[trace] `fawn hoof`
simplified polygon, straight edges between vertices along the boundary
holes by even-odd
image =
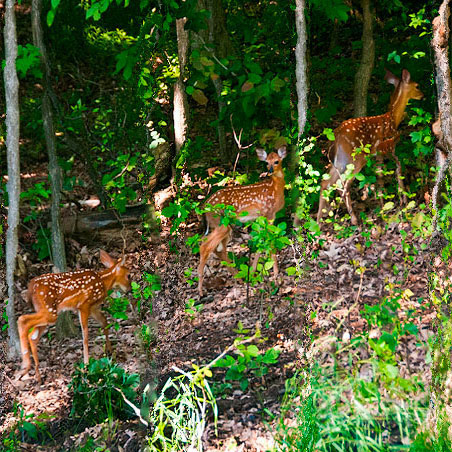
[[[16,379],[17,380],[21,380],[24,376],[28,374],[31,368],[32,367],[24,367],[26,368],[21,368],[17,374]]]

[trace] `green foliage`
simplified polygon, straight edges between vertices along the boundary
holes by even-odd
[[[350,7],[342,0],[311,0],[310,2],[323,14],[327,16],[329,20],[333,21],[336,19],[342,22],[346,22],[348,18],[348,14]]]
[[[432,118],[432,114],[423,110],[422,108],[414,108],[410,109],[415,113],[410,117],[409,125],[414,126],[423,125],[423,128],[410,133],[411,140],[415,147],[413,151],[415,156],[420,156],[423,158],[433,152],[434,142],[430,125]]]
[[[46,187],[47,183],[45,182],[41,182],[35,184],[29,189],[20,193],[20,198],[22,202],[28,202],[32,208],[32,213],[24,218],[24,222],[36,219],[38,214],[37,210],[41,205],[46,203],[49,198],[51,193],[50,189]]]
[[[248,265],[243,263],[239,263],[239,270],[235,277],[240,278],[255,285],[266,281],[270,270],[274,266],[275,253],[292,243],[286,235],[287,224],[282,222],[276,225],[268,221],[266,217],[261,216],[250,223],[250,239],[248,244],[252,252],[260,255],[255,271]],[[245,211],[242,215],[246,215]]]
[[[31,44],[27,44],[23,46],[19,44],[17,49],[16,68],[19,78],[24,78],[30,75],[35,78],[41,79],[43,75],[41,68],[40,52],[38,48]],[[1,65],[3,71],[6,64],[6,60],[2,60]]]
[[[132,294],[137,303],[137,307],[139,314],[144,309],[152,314],[152,306],[151,302],[152,298],[157,291],[161,290],[161,285],[160,276],[158,275],[146,272],[143,272],[140,285],[134,281],[131,282]]]
[[[171,203],[166,207],[162,211],[162,215],[168,218],[172,218],[172,224],[170,230],[171,234],[177,233],[180,225],[185,222],[190,214],[196,209],[200,202],[193,202],[188,200],[184,198],[179,198],[179,199]]]
[[[191,298],[185,303],[185,312],[189,317],[192,321],[195,318],[196,314],[197,314],[202,311],[204,304],[197,302],[195,299]]]
[[[203,367],[194,366],[194,370],[190,372],[185,372],[177,368],[172,368],[179,374],[169,378],[151,407],[151,400],[154,396],[151,392],[149,385],[144,389],[142,402],[140,408],[134,406],[135,413],[139,416],[142,423],[152,428],[147,438],[149,451],[154,452],[191,450],[196,451],[202,451],[202,440],[208,417],[208,412],[212,410],[215,426],[218,414],[216,402],[211,390],[208,378],[212,376],[210,369],[211,363]]]
[[[317,364],[309,370],[309,374],[298,374],[286,382],[286,391],[276,429],[275,438],[278,445],[276,451],[312,450],[323,452],[348,452],[352,450],[363,452],[377,452],[398,451],[406,448],[405,444],[416,436],[416,425],[425,418],[428,401],[406,396],[401,400],[396,401],[382,392],[372,379],[360,378],[358,374],[335,371],[333,367],[324,368]]]
[[[49,228],[39,227],[36,233],[36,242],[32,244],[32,248],[38,252],[38,259],[43,260],[51,256],[51,232]]]
[[[301,451],[312,452],[319,438],[320,429],[316,418],[317,412],[314,402],[314,393],[306,395],[303,390],[301,374],[296,374],[291,378],[285,381],[285,392],[282,404],[281,414],[276,429],[276,440],[278,444],[278,450],[285,451]],[[295,423],[289,426],[285,424],[284,420],[294,408],[295,410]],[[299,408],[293,407],[293,401],[300,396],[300,400],[297,404]]]
[[[18,55],[16,61],[16,67],[18,74],[20,78],[24,78],[28,75],[32,76],[39,79],[43,76],[41,68],[40,52],[38,48],[31,44],[27,44],[24,46],[18,45]]]
[[[130,416],[131,412],[128,406],[124,401],[124,397],[130,400],[134,400],[135,396],[134,389],[139,385],[139,376],[136,374],[129,374],[123,369],[116,364],[109,358],[102,358],[98,360],[91,359],[87,365],[80,363],[76,368],[69,386],[73,394],[71,416],[82,417],[92,425],[103,422],[107,419],[111,421],[116,418],[122,418]]]
[[[235,350],[236,356],[226,355],[215,363],[214,367],[224,368],[228,369],[225,376],[226,381],[238,382],[239,386],[242,391],[246,391],[250,385],[249,377],[264,377],[268,372],[269,366],[277,363],[280,352],[278,349],[271,348],[262,353],[255,344],[247,345],[238,343]]]
[[[426,432],[419,433],[416,437],[409,450],[411,452],[452,452],[452,447],[449,434],[450,424],[445,420],[441,419],[437,422],[438,434],[436,438],[433,435]]]
[[[150,350],[151,345],[155,343],[157,339],[156,334],[153,327],[149,325],[143,324],[142,323],[140,330],[139,329],[140,334],[139,335],[141,340],[144,345],[146,351]]]
[[[1,450],[5,452],[14,452],[19,450],[21,443],[19,435],[22,441],[26,438],[27,442],[43,443],[52,437],[45,422],[44,421],[50,417],[44,413],[36,416],[34,413],[26,414],[22,404],[14,402],[13,411],[14,416],[17,420],[15,425],[9,432],[8,434],[3,435],[2,442],[2,446]]]
[[[128,320],[127,310],[129,305],[129,301],[127,297],[117,294],[117,296],[111,296],[113,295],[108,296],[106,302],[103,307],[114,319],[119,320]],[[120,327],[119,322],[113,322],[113,326],[117,332]]]

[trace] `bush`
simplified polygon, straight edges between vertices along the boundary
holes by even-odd
[[[80,364],[73,375],[69,388],[73,390],[73,403],[71,412],[71,416],[82,417],[90,424],[96,424],[102,422],[107,418],[110,421],[116,418],[122,418],[130,416],[131,412],[129,407],[124,401],[124,396],[129,400],[135,400],[135,389],[139,383],[139,376],[136,374],[128,374],[124,369],[113,363],[110,358],[103,358],[98,360],[90,359],[88,365]]]

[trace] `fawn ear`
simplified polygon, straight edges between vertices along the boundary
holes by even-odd
[[[287,153],[286,147],[284,146],[282,147],[280,147],[277,152],[280,158],[283,159],[286,157]]]
[[[405,83],[409,83],[411,78],[410,72],[408,70],[404,69],[403,68],[402,75],[402,79]]]
[[[111,257],[106,251],[102,250],[100,250],[100,259],[103,265],[107,267],[108,268],[112,267],[116,262],[116,260]]]
[[[264,161],[268,160],[267,159],[267,153],[264,149],[260,148],[256,148],[256,152],[259,159],[259,160]]]
[[[400,79],[388,70],[386,68],[386,73],[384,78],[388,83],[393,85],[396,87],[397,87],[400,81]]]

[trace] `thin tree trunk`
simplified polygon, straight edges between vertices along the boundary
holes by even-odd
[[[305,10],[306,10],[306,0],[296,0],[295,17],[295,21],[297,33],[297,42],[295,50],[296,68],[295,67],[296,79],[296,86],[298,101],[297,100],[298,122],[298,140],[300,144],[304,134],[307,118],[308,102],[307,104],[308,89],[307,66],[307,36]],[[298,172],[299,161],[298,159],[299,155],[298,152],[292,152],[290,159],[290,168],[292,172]],[[294,226],[299,226],[301,220],[297,214],[295,214],[294,222]],[[299,197],[296,204],[297,207],[304,201]]]
[[[43,82],[44,92],[42,100],[42,110],[43,124],[49,160],[49,172],[51,187],[51,236],[52,258],[54,266],[57,272],[64,272],[67,268],[64,241],[64,237],[61,229],[60,220],[60,210],[62,183],[62,178],[61,169],[59,165],[56,150],[56,144],[54,128],[54,117],[51,100],[51,77],[50,64],[48,59],[43,37],[41,22],[41,0],[32,0],[32,32],[34,45],[39,48],[41,55],[41,63],[44,74]],[[73,336],[77,334],[77,330],[68,311],[59,316],[56,329],[58,338]]]
[[[59,273],[66,270],[66,260],[64,242],[64,238],[60,226],[60,207],[62,183],[61,169],[58,163],[54,127],[54,120],[52,106],[50,100],[49,86],[51,82],[50,75],[50,67],[43,38],[41,23],[41,0],[32,0],[32,23],[33,43],[41,51],[41,61],[44,72],[44,80],[43,78],[44,92],[42,102],[42,113],[44,130],[49,160],[49,171],[51,186],[52,197],[51,208],[51,232],[52,256],[54,265]]]
[[[178,46],[179,68],[179,77],[174,86],[174,101],[173,99],[174,108],[173,112],[176,155],[178,155],[181,148],[185,142],[188,130],[188,119],[189,115],[187,98],[185,90],[184,78],[185,76],[185,68],[187,63],[188,49],[189,45],[188,36],[188,31],[185,30],[184,26],[186,22],[186,18],[176,19],[177,40]]]
[[[6,135],[8,179],[7,188],[9,198],[8,219],[8,226],[6,242],[6,279],[8,287],[8,303],[6,307],[6,313],[8,318],[9,356],[14,357],[20,356],[20,346],[15,313],[15,296],[14,273],[16,266],[16,258],[18,250],[18,228],[20,219],[19,214],[20,192],[20,169],[19,146],[20,127],[19,104],[19,83],[16,70],[17,46],[16,24],[14,8],[16,0],[6,0],[5,11],[5,24],[4,33],[6,64],[4,71],[4,77],[6,104]]]
[[[307,113],[307,99],[308,91],[307,68],[307,61],[306,57],[307,45],[307,38],[305,14],[305,9],[306,7],[305,0],[296,0],[295,18],[297,34],[297,42],[295,51],[296,63],[296,85],[298,100],[297,106],[298,112],[298,139],[300,140],[303,135],[306,123]]]
[[[355,76],[354,95],[354,117],[362,117],[367,115],[367,100],[368,88],[374,64],[375,54],[375,45],[373,37],[373,16],[371,12],[371,0],[361,0],[361,2],[363,13],[363,24],[362,43],[363,43],[361,64]]]

